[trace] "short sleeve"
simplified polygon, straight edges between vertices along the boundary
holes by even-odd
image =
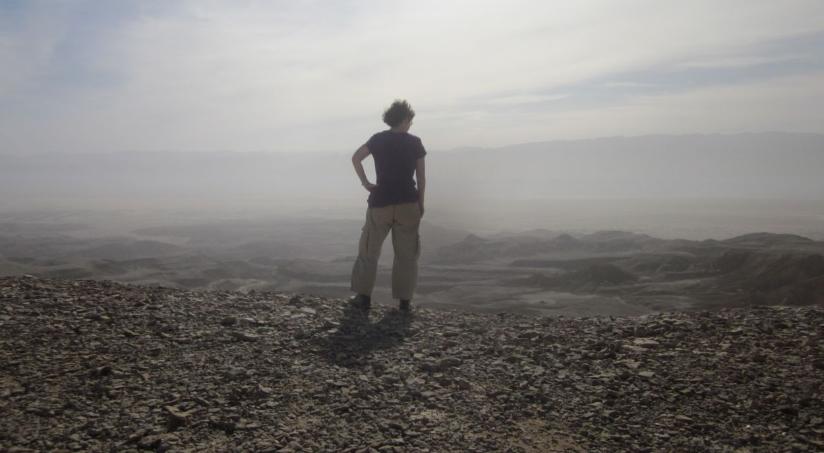
[[[371,154],[376,148],[376,142],[377,134],[373,134],[364,144],[369,150]]]
[[[424,157],[427,153],[419,137],[417,141],[416,139],[416,151],[415,155],[417,160],[418,159]]]

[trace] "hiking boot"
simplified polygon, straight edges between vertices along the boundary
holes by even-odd
[[[405,300],[401,299],[399,305],[399,310],[405,312],[409,312],[411,309],[411,304],[410,300]]]
[[[371,307],[371,297],[367,295],[357,294],[349,298],[350,304],[357,308],[364,310],[369,310]]]

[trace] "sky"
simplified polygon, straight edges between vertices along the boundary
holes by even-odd
[[[396,98],[408,99],[417,113],[411,132],[420,136],[428,149],[493,146],[550,140],[655,134],[722,133],[774,131],[824,133],[824,2],[817,0],[704,0],[448,1],[84,1],[0,1],[0,153],[164,151],[353,151],[373,133],[386,128],[380,114]]]

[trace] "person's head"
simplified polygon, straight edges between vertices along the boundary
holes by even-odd
[[[415,113],[406,100],[397,99],[392,104],[383,114],[383,121],[394,130],[404,132],[408,131],[414,117]]]

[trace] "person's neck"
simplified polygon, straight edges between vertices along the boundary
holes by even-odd
[[[407,132],[402,129],[400,129],[390,128],[390,131],[393,132]]]

